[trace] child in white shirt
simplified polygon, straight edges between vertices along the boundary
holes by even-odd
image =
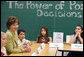
[[[18,45],[21,47],[30,46],[31,45],[31,41],[25,39],[25,31],[23,29],[19,29],[21,30],[18,30]]]

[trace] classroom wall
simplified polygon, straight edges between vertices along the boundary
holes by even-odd
[[[14,16],[18,17],[18,18],[20,22],[19,29],[24,29],[26,32],[26,39],[28,39],[32,41],[36,41],[37,40],[37,36],[39,35],[41,27],[45,26],[48,27],[49,33],[49,37],[50,35],[53,39],[53,32],[63,32],[64,34],[64,41],[66,41],[66,35],[71,35],[75,29],[76,25],[79,24],[83,25],[83,1],[1,1],[1,31],[2,31],[6,32],[7,30],[6,23],[9,16]]]

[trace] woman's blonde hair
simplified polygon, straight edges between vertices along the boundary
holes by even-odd
[[[1,32],[1,39],[3,35],[7,35],[5,34],[7,33]]]

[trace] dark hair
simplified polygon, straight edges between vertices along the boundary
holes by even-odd
[[[41,32],[43,28],[44,30],[45,28],[46,34],[44,37],[47,41],[48,39],[48,33],[49,35],[48,29],[45,25],[44,27],[42,27],[40,31],[40,36],[39,34],[38,39],[42,38],[43,36]]]
[[[81,27],[82,31],[83,30],[83,26],[81,25],[77,25],[76,28],[77,26]]]
[[[10,30],[10,26],[15,23],[18,23],[19,25],[19,21],[18,18],[14,16],[10,16],[8,19],[6,25],[8,30],[9,28]]]
[[[81,25],[77,25],[76,28],[77,26],[81,27],[81,30],[83,30],[83,26]],[[75,30],[74,33],[72,34],[75,34]]]
[[[18,30],[18,35],[22,32],[26,33],[25,32],[25,30],[21,29]]]

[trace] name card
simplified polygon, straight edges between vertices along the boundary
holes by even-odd
[[[71,48],[83,48],[83,44],[71,44]]]
[[[35,51],[31,56],[36,56],[36,55]]]
[[[49,43],[49,47],[63,47],[63,43]]]
[[[38,55],[41,51],[41,47],[40,46],[37,50]]]
[[[45,46],[44,42],[43,44],[42,42],[41,47],[44,48]]]

